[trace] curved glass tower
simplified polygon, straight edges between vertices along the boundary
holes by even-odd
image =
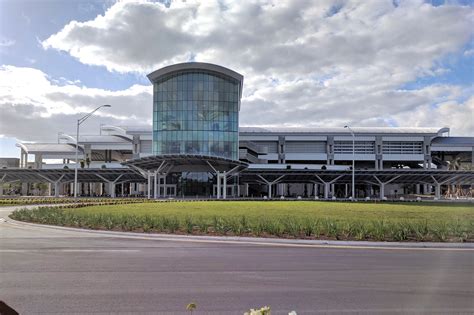
[[[189,154],[221,157],[238,161],[238,122],[243,80],[243,76],[229,69],[212,64],[191,62],[169,66],[158,70],[147,76],[153,84],[153,154],[157,155],[172,154]]]

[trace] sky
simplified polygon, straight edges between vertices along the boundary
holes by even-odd
[[[56,142],[59,131],[74,134],[76,120],[101,104],[111,104],[112,108],[103,109],[81,126],[81,134],[97,133],[101,124],[128,126],[151,125],[152,101],[152,87],[145,75],[161,67],[175,63],[193,61],[215,63],[245,75],[240,117],[240,126],[333,127],[348,125],[354,126],[451,127],[451,135],[474,136],[474,0],[447,1],[397,0],[319,0],[229,1],[225,0],[187,1],[0,0],[0,157],[19,157],[19,150],[15,145],[18,141]]]

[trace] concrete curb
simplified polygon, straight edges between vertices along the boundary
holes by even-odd
[[[99,235],[113,237],[136,239],[158,240],[167,241],[182,241],[212,243],[247,244],[254,245],[273,245],[301,247],[306,247],[355,248],[392,249],[447,249],[474,250],[474,243],[451,243],[429,242],[382,242],[358,241],[311,240],[293,239],[246,237],[224,236],[177,235],[175,234],[160,234],[128,232],[107,231],[86,229],[40,224],[18,221],[7,217],[6,222],[11,224],[66,231],[75,232],[92,235]]]

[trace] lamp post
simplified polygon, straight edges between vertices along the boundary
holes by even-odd
[[[111,105],[105,104],[107,105],[102,105],[93,110],[93,111],[77,120],[76,139],[75,160],[75,166],[74,187],[74,199],[76,199],[78,190],[77,184],[78,174],[78,153],[79,133],[79,128],[81,124],[91,116],[98,110],[103,107],[111,107]]]
[[[346,128],[351,132],[351,134],[353,139],[352,148],[352,201],[356,200],[355,199],[355,134],[351,127],[347,125],[343,127]]]

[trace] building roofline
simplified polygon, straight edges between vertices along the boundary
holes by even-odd
[[[20,148],[24,151],[29,154],[44,153],[65,154],[74,153],[75,149],[75,143],[23,143],[19,142],[15,145]],[[79,145],[78,150],[83,154],[83,148]],[[69,146],[68,150],[63,149]],[[63,150],[59,149],[57,148],[62,148]]]
[[[161,68],[147,75],[147,76],[152,83],[157,79],[163,76],[186,70],[204,70],[217,73],[226,75],[240,82],[241,85],[243,85],[243,75],[240,74],[232,70],[219,65],[209,63],[195,62],[187,62],[183,63],[175,64]]]
[[[294,135],[301,134],[333,134],[344,135],[349,133],[348,129],[341,127],[314,127],[310,128],[306,127],[261,127],[241,126],[239,129],[239,133],[244,134],[290,134]],[[394,135],[406,135],[410,134],[421,135],[436,135],[440,136],[444,133],[449,132],[449,128],[445,127],[441,128],[437,127],[352,127],[356,135],[373,135],[377,134]]]
[[[123,128],[119,126],[111,125],[101,125],[100,127],[101,131],[105,131],[108,132],[113,130],[119,133],[119,135],[123,135],[126,134],[126,130]]]

